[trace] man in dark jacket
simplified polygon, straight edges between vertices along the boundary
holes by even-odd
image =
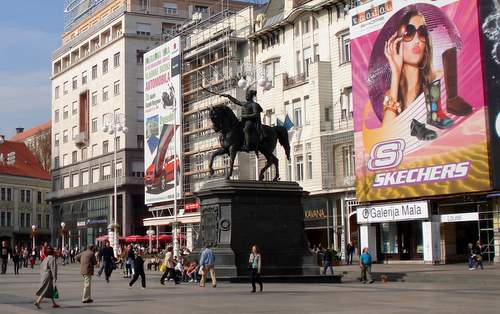
[[[144,268],[144,261],[142,257],[142,253],[140,250],[135,257],[134,268],[134,274],[131,281],[130,280],[129,286],[132,287],[133,285],[137,280],[140,275],[141,278],[142,288],[145,289],[146,287],[146,282]]]
[[[1,270],[1,274],[6,274],[7,266],[9,255],[12,256],[12,253],[7,241],[2,241],[1,249],[0,253],[0,257],[2,261]]]
[[[101,249],[100,254],[101,262],[103,263],[106,280],[109,284],[109,279],[111,275],[112,271],[114,267],[114,251],[112,247],[111,248],[110,243],[109,241],[105,241],[105,246]]]
[[[83,292],[82,303],[92,303],[93,301],[91,298],[91,280],[94,273],[94,268],[97,263],[97,260],[95,256],[95,249],[94,245],[90,245],[87,250],[82,252],[75,257],[75,260],[81,264],[81,273],[84,279],[84,288]]]

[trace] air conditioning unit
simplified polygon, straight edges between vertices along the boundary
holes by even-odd
[[[79,148],[87,146],[88,142],[88,135],[84,132],[80,132],[79,134],[75,135],[75,137],[73,139],[74,142],[77,147]]]

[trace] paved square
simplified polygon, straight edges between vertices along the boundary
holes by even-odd
[[[371,285],[364,285],[356,281],[357,266],[337,267],[336,271],[345,272],[345,282],[341,284],[265,284],[263,293],[250,294],[250,285],[219,282],[218,287],[214,289],[210,287],[200,288],[194,284],[182,284],[175,287],[172,281],[163,286],[159,284],[159,273],[149,273],[147,281],[148,289],[142,290],[138,282],[132,289],[127,288],[128,279],[121,278],[121,273],[115,271],[108,285],[103,278],[94,277],[92,295],[95,303],[88,305],[81,303],[82,282],[78,265],[59,266],[59,287],[61,309],[53,309],[46,300],[42,305],[42,310],[37,310],[33,305],[34,295],[40,280],[38,266],[34,270],[22,269],[20,276],[14,276],[11,263],[7,275],[0,275],[0,314],[13,313],[149,313],[301,313],[497,313],[500,306],[500,266],[486,266],[485,271],[468,271],[464,265],[429,266],[421,265],[402,266],[374,265],[375,272],[390,273],[390,277],[406,281],[402,282],[375,283]]]

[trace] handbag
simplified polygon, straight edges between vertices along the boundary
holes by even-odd
[[[59,293],[56,285],[55,287],[54,285],[53,296],[52,295],[53,299],[59,299]]]
[[[162,264],[160,267],[160,272],[164,272],[168,269],[167,268],[166,264]]]

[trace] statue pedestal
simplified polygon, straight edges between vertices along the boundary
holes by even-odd
[[[262,273],[266,276],[284,276],[315,275],[319,274],[319,268],[315,263],[313,256],[308,249],[304,230],[302,200],[305,191],[295,182],[270,182],[221,180],[208,181],[197,194],[201,207],[201,219],[200,234],[197,247],[201,247],[206,243],[211,244],[216,257],[216,272],[218,276],[227,277],[248,276],[248,262],[251,245],[255,244],[260,248],[262,255]]]

